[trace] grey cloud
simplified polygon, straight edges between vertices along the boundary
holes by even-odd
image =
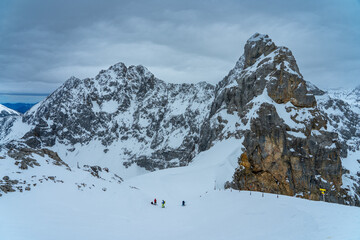
[[[354,0],[345,2],[335,1],[271,1],[224,1],[88,1],[51,1],[47,0],[21,1],[3,0],[0,5],[0,92],[51,92],[68,78],[73,75],[81,78],[94,76],[98,71],[120,61],[126,64],[143,64],[158,77],[168,82],[190,82],[207,81],[213,83],[220,81],[233,66],[242,53],[246,39],[256,32],[267,33],[279,45],[288,46],[293,52],[305,78],[322,88],[343,86],[352,87],[359,84],[360,49],[357,42],[360,37],[360,18],[357,13],[360,9],[359,2]]]

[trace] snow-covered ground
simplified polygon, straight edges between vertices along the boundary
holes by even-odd
[[[221,187],[226,180],[230,180],[236,166],[233,156],[238,156],[242,141],[231,139],[216,144],[208,151],[199,154],[189,166],[158,171],[130,178],[119,184],[102,181],[107,190],[103,192],[102,188],[85,188],[81,191],[63,175],[64,183],[45,182],[28,192],[7,194],[0,198],[0,239],[9,240],[47,240],[84,239],[88,240],[136,239],[197,239],[268,239],[327,239],[356,240],[360,239],[360,208],[307,200],[271,194],[262,194],[258,192],[237,191],[225,190]],[[156,206],[149,204],[156,197],[159,202],[164,199],[166,208],[161,208],[160,204]],[[186,200],[187,206],[181,207],[181,200]],[[92,180],[87,179],[87,184]]]

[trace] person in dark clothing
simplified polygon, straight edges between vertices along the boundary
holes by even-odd
[[[182,201],[182,206],[185,206],[185,201]]]

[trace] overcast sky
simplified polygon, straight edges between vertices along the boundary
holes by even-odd
[[[275,1],[264,0],[234,1],[198,1],[190,0],[168,1],[145,0],[139,1],[101,0],[0,0],[0,93],[51,93],[71,76],[82,78],[95,76],[100,70],[118,62],[124,62],[127,66],[141,64],[145,66],[159,78],[169,82],[194,82],[205,81],[215,84],[223,78],[233,66],[242,53],[245,42],[254,32],[267,33],[277,45],[287,46],[291,49],[305,78],[321,88],[354,87],[360,84],[360,0]]]

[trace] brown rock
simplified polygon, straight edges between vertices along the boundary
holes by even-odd
[[[328,189],[327,196],[328,201],[335,202],[343,202],[343,199],[339,198],[342,184],[341,180],[342,172],[340,157],[340,148],[327,148],[331,141],[336,141],[335,136],[327,135],[321,135],[317,137],[310,136],[306,138],[295,138],[287,133],[287,128],[281,118],[277,115],[276,110],[271,104],[263,104],[258,112],[258,118],[252,120],[251,129],[245,136],[244,144],[246,151],[240,156],[239,167],[234,175],[233,187],[239,189],[261,191],[276,193],[292,196],[297,195],[301,197],[316,200],[320,200],[321,194],[318,188],[324,188]],[[318,143],[323,141],[323,138],[328,139],[328,143],[324,142],[324,146]]]

